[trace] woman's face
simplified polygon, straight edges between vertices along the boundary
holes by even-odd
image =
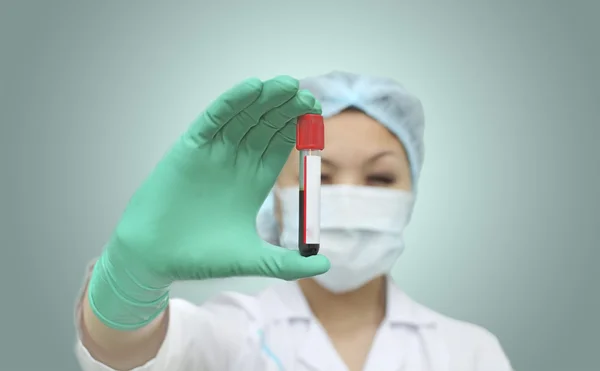
[[[380,123],[361,112],[356,110],[348,110],[325,120],[325,148],[322,152],[322,184],[327,185],[339,184],[381,187],[411,191],[411,177],[410,166],[404,148],[399,140]],[[298,186],[299,174],[299,152],[294,149],[279,175],[276,185],[281,188]],[[281,209],[275,197],[275,216],[281,226]]]
[[[398,139],[382,125],[362,112],[354,110],[348,110],[325,120],[325,148],[322,152],[322,171],[321,176],[323,185],[340,184],[391,188],[411,191],[411,177],[410,166],[404,148]],[[287,187],[298,186],[299,168],[299,151],[293,150],[277,181],[279,187]]]

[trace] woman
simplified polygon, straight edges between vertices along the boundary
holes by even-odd
[[[495,337],[482,328],[445,317],[410,300],[387,275],[403,249],[402,231],[410,219],[422,158],[423,117],[420,102],[391,80],[337,72],[303,81],[301,91],[296,80],[284,76],[263,82],[251,78],[221,96],[189,127],[132,198],[103,254],[95,265],[78,311],[81,315],[77,354],[83,370],[193,371],[260,370],[392,371],[403,370],[436,371],[509,371],[511,367]],[[326,147],[323,153],[322,181],[321,254],[306,259],[296,252],[298,201],[298,154],[294,149],[296,116],[322,112],[326,119]],[[256,296],[227,293],[199,307],[178,299],[168,300],[168,288],[173,281],[251,275],[275,277],[290,281],[271,287]],[[258,235],[255,224],[258,212]]]

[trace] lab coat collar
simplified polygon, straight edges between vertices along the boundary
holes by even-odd
[[[299,286],[296,282],[289,282],[265,291],[262,299],[265,304],[262,309],[266,311],[269,320],[291,320],[298,319],[311,320],[314,318],[309,306]],[[436,326],[436,317],[430,310],[414,301],[398,287],[392,278],[388,276],[387,279],[386,296],[386,316],[384,321],[392,325],[407,325],[416,327],[431,326]]]

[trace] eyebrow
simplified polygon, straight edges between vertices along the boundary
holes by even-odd
[[[393,155],[394,153],[393,151],[387,150],[388,151],[383,151],[378,153],[371,157],[367,160],[367,163],[371,163],[385,156],[389,155]]]
[[[372,156],[368,159],[367,159],[366,163],[370,164],[383,157],[386,156],[395,154],[395,152],[388,150],[386,150],[378,153]],[[323,157],[321,162],[330,166],[335,167],[335,164],[331,161]]]

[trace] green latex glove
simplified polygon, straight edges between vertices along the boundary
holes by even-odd
[[[168,288],[175,280],[196,280],[237,276],[266,276],[290,280],[322,274],[329,269],[329,261],[323,256],[302,257],[298,252],[271,245],[263,241],[256,233],[256,219],[258,211],[269,192],[295,144],[296,117],[308,113],[320,113],[320,108],[311,93],[298,90],[298,81],[290,77],[282,76],[263,82],[257,79],[248,79],[222,95],[202,114],[176,142],[131,199],[112,237],[94,268],[88,292],[89,302],[96,315],[109,327],[125,330],[143,327],[164,310],[168,302]]]

